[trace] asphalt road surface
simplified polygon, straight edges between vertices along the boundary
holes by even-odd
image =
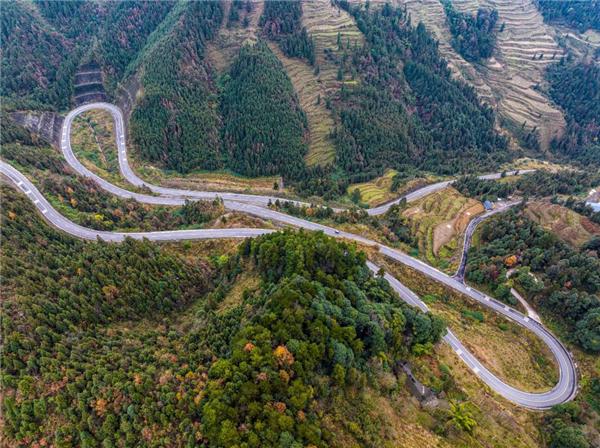
[[[243,202],[266,206],[270,202],[275,202],[276,200],[292,202],[298,205],[310,205],[304,202],[292,201],[270,196],[215,192],[207,192],[160,187],[144,181],[135,174],[128,163],[125,132],[123,116],[120,108],[109,103],[98,102],[81,106],[71,111],[65,118],[61,138],[61,146],[63,154],[71,166],[84,176],[94,178],[99,182],[104,181],[82,165],[76,158],[71,150],[69,135],[73,120],[84,111],[95,109],[102,109],[111,113],[115,120],[115,127],[119,164],[121,172],[128,182],[135,186],[148,188],[154,193],[166,196],[185,197],[197,199],[212,199],[218,196],[227,201],[234,201]],[[426,186],[405,196],[407,201],[411,201],[443,188],[454,182],[454,179]],[[375,208],[366,210],[369,215],[379,215],[385,213],[391,206],[400,202],[403,197],[399,197],[395,200]],[[482,179],[496,179],[502,177],[501,173],[478,176]],[[533,170],[525,170],[518,172],[508,172],[504,175],[514,175],[529,172]],[[110,187],[119,188],[107,183],[108,185],[102,185],[106,190],[113,192]]]
[[[47,220],[59,229],[77,237],[88,240],[96,240],[100,238],[106,241],[115,242],[121,242],[127,237],[138,239],[146,238],[153,241],[164,241],[194,239],[235,238],[242,238],[253,237],[273,232],[274,230],[245,228],[237,229],[203,229],[168,231],[146,232],[133,232],[129,233],[100,231],[87,228],[77,225],[60,214],[41,194],[38,190],[24,175],[4,161],[0,161],[0,172],[4,175],[23,191]],[[179,200],[181,205],[183,200]]]
[[[520,203],[520,201],[514,201],[502,205],[495,209],[487,212],[482,215],[475,218],[476,219],[471,220],[465,232],[465,235],[460,264],[454,277],[463,284],[464,282],[464,276],[467,260],[468,251],[471,245],[472,240],[472,236],[477,226],[487,218],[495,214],[503,212]]]
[[[274,211],[256,204],[265,205],[272,198],[251,195],[221,194],[172,189],[164,189],[144,183],[130,170],[126,159],[124,131],[120,110],[114,106],[104,103],[80,107],[69,114],[63,125],[61,146],[68,163],[82,175],[95,179],[104,189],[122,197],[132,197],[141,202],[157,204],[181,205],[186,198],[211,199],[220,195],[228,208],[249,213],[267,220],[279,221],[294,226],[311,230],[320,230],[333,237],[345,238],[379,247],[382,254],[422,273],[433,279],[466,295],[536,333],[549,347],[556,358],[560,372],[559,382],[549,391],[540,393],[530,393],[518,390],[508,385],[492,374],[467,350],[450,330],[444,339],[469,368],[497,393],[514,402],[531,409],[545,409],[572,399],[577,391],[577,375],[575,365],[568,352],[558,340],[538,322],[532,320],[510,307],[474,289],[420,261],[363,237]],[[73,117],[85,110],[99,107],[108,110],[115,116],[120,165],[124,175],[129,180],[138,179],[136,185],[145,185],[160,196],[150,196],[133,193],[115,186],[98,177],[80,164],[71,151],[69,133]],[[26,177],[4,162],[0,162],[0,171],[16,184],[34,203],[38,209],[52,224],[70,234],[87,239],[101,238],[110,241],[121,241],[127,236],[138,238],[146,237],[154,241],[161,241],[200,238],[244,238],[272,232],[264,229],[184,230],[127,234],[94,231],[74,224],[55,211]],[[390,274],[386,274],[386,278],[399,295],[410,304],[426,311],[428,306]],[[420,196],[444,187],[449,183],[442,183],[426,187],[426,192],[414,192]]]

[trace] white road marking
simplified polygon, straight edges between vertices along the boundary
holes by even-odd
[[[561,390],[555,390],[554,393],[547,393],[534,398],[524,397],[506,390],[501,386],[505,386],[501,381],[499,385],[493,385],[486,380],[486,381],[492,388],[508,398],[515,400],[519,403],[523,404],[527,407],[541,408],[543,403],[554,404],[569,399],[565,394],[573,384],[572,372],[569,370],[571,377],[563,378],[563,368],[568,363],[562,357],[558,356],[561,382]],[[409,266],[414,266],[433,279],[440,280],[450,286],[464,291],[463,286],[454,281],[449,283],[450,277],[436,270],[420,260],[412,260],[410,257],[401,255],[394,251],[388,254],[393,258]],[[100,107],[110,110],[115,118],[116,128],[122,129],[123,123],[119,117],[120,111],[109,105],[103,105],[93,104],[85,106],[85,109],[77,109],[69,114],[66,119],[65,128],[63,135],[68,146],[68,139],[67,132],[70,128],[72,118],[83,110]],[[287,218],[282,221],[312,229],[319,229],[324,227],[319,225],[310,224],[304,220]],[[437,185],[431,186],[417,194],[408,195],[408,197],[420,197],[428,191],[433,191],[452,182],[446,182]],[[113,192],[123,195],[124,191],[102,180],[101,185]],[[121,241],[125,235],[103,233],[103,238],[106,237],[114,241]],[[69,162],[73,163],[74,167],[80,165],[78,161],[72,154],[67,154]],[[546,343],[554,347],[559,343],[551,338],[543,337]],[[71,223],[61,223],[62,227],[68,229],[75,229],[78,227]],[[473,291],[479,301],[482,297],[489,300],[485,295],[476,290]],[[369,241],[353,235],[343,233],[337,236],[346,236],[359,240]],[[132,235],[136,238],[140,238],[146,235],[153,236],[150,234],[139,233]],[[243,196],[238,197],[231,195],[232,200],[245,200]],[[155,197],[151,202],[149,198],[145,200],[153,203],[161,200]],[[487,305],[494,309],[499,309],[500,307],[496,305]],[[477,373],[481,370],[477,367],[470,367]],[[125,142],[119,144],[119,149],[124,149]],[[265,216],[262,212],[258,212],[257,206],[255,212],[261,216]],[[89,235],[95,233],[91,230],[85,229]],[[89,173],[84,173],[88,177],[96,177]],[[240,231],[237,235],[238,237],[246,234]],[[268,217],[277,219],[277,215],[270,215]],[[496,178],[501,177],[498,175],[494,175],[490,178]],[[386,250],[385,246],[381,251],[385,254]],[[471,287],[466,287],[466,291],[471,291]],[[182,191],[173,193],[183,195]],[[65,152],[70,152],[70,145]],[[455,348],[459,342],[452,344]],[[456,339],[452,333],[448,334]],[[380,211],[385,212],[384,207]],[[179,235],[175,231],[173,235]],[[451,338],[446,340],[452,342]],[[466,362],[465,357],[461,359]],[[333,229],[326,229],[327,232]],[[422,305],[419,299],[418,304]],[[159,240],[159,236],[154,236]],[[464,354],[469,355],[468,351]],[[101,232],[95,232],[97,235]],[[249,209],[251,213],[253,209]],[[560,364],[564,361],[564,365]]]

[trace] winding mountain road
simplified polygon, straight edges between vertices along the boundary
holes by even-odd
[[[565,347],[541,324],[511,308],[420,261],[386,246],[381,246],[373,240],[274,211],[262,206],[275,199],[262,196],[201,192],[158,187],[144,182],[132,172],[127,161],[122,115],[118,107],[105,103],[94,103],[76,109],[69,114],[63,124],[61,147],[67,161],[77,172],[98,182],[100,186],[113,194],[151,204],[180,205],[188,198],[209,199],[219,196],[223,198],[227,208],[244,212],[269,220],[274,220],[309,230],[320,230],[329,236],[344,238],[379,247],[382,254],[418,271],[432,279],[458,291],[503,315],[534,332],[546,343],[555,356],[560,372],[559,380],[551,390],[541,393],[531,393],[518,390],[506,384],[490,372],[467,350],[450,330],[444,339],[469,368],[492,389],[502,396],[525,407],[533,409],[547,409],[555,405],[571,400],[577,392],[577,373],[574,363]],[[70,130],[72,121],[80,112],[95,108],[109,110],[115,119],[120,166],[124,176],[134,185],[144,185],[160,196],[144,195],[127,191],[107,182],[88,170],[75,158],[70,146]],[[32,183],[18,171],[4,162],[0,162],[0,171],[19,187],[34,203],[40,212],[56,227],[75,236],[88,239],[102,238],[108,241],[122,241],[126,236],[161,241],[200,238],[243,238],[273,232],[265,229],[179,230],[166,232],[114,233],[97,231],[76,225],[59,214],[41,195]],[[427,306],[418,297],[390,274],[386,274],[386,278],[397,293],[410,304],[427,312]],[[415,192],[419,197],[448,185],[449,182],[428,186],[433,188],[423,192]],[[376,270],[376,266],[369,264],[370,269]]]
[[[76,117],[87,110],[100,109],[107,111],[114,117],[119,165],[122,174],[128,182],[137,187],[146,187],[153,193],[165,196],[179,197],[186,197],[196,199],[213,199],[218,196],[227,201],[234,201],[266,206],[270,202],[274,202],[279,199],[294,203],[298,205],[310,205],[307,203],[270,196],[217,192],[208,192],[160,187],[149,183],[138,177],[131,168],[128,161],[126,143],[126,137],[122,112],[118,107],[109,103],[98,102],[84,105],[72,110],[65,118],[63,125],[61,139],[61,146],[62,152],[68,163],[82,175],[93,178],[98,182],[108,191],[122,196],[125,191],[105,181],[91,172],[78,161],[72,150],[69,136],[73,121]],[[407,201],[412,201],[435,191],[442,189],[455,182],[455,180],[450,180],[429,185],[383,205],[367,210],[368,214],[372,216],[384,214],[392,206],[399,203],[405,196]],[[502,177],[502,173],[496,173],[479,176],[480,179],[497,179]],[[534,170],[523,170],[503,173],[508,176],[530,172]]]
[[[491,216],[508,210],[512,207],[519,204],[521,201],[514,201],[502,205],[496,209],[487,212],[471,220],[466,230],[461,257],[461,261],[454,277],[455,278],[462,283],[464,283],[464,275],[466,267],[468,251],[471,245],[473,233],[478,225],[486,219]]]

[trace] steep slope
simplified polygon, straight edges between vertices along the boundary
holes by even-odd
[[[300,101],[300,105],[307,115],[308,127],[310,132],[309,149],[306,159],[308,165],[325,164],[333,162],[335,154],[335,145],[329,136],[335,125],[331,110],[327,108],[327,99],[336,94],[342,83],[337,77],[337,66],[336,62],[342,55],[338,43],[338,38],[344,47],[349,41],[353,46],[356,41],[360,46],[364,39],[351,17],[346,12],[329,2],[312,1],[303,3],[302,25],[306,28],[308,34],[314,42],[316,58],[314,67],[299,59],[287,57],[275,43],[270,42],[269,45],[282,61]]]
[[[214,169],[221,167],[219,130],[220,118],[216,110],[217,102],[217,92],[213,70],[204,58],[205,42],[214,36],[222,22],[223,12],[219,2],[191,2],[177,5],[177,15],[172,18],[173,22],[150,47],[143,57],[141,64],[143,74],[141,79],[142,91],[131,114],[131,137],[136,148],[147,160],[161,162],[166,168],[185,173],[197,168]]]
[[[541,146],[545,149],[553,137],[562,135],[566,124],[560,111],[553,106],[550,100],[535,89],[536,85],[543,83],[543,74],[547,65],[558,61],[564,54],[553,38],[553,31],[544,24],[541,15],[529,0],[456,0],[452,2],[457,10],[465,12],[476,12],[479,7],[496,8],[499,16],[497,28],[504,26],[503,32],[498,32],[496,50],[492,58],[484,64],[468,64],[449,44],[451,37],[446,22],[443,7],[438,0],[398,0],[408,8],[415,21],[421,21],[440,39],[440,49],[457,75],[474,85],[481,98],[496,106],[500,116],[512,122],[511,127],[524,125],[527,130],[537,129]]]
[[[259,28],[258,23],[264,7],[264,2],[260,1],[254,1],[250,2],[250,11],[247,11],[245,4],[238,13],[240,21],[233,23],[228,20],[231,9],[236,7],[231,0],[222,1],[223,7],[223,20],[216,36],[207,45],[207,58],[220,74],[226,73],[232,61],[243,45],[256,43],[259,32]],[[244,19],[247,19],[247,25],[244,25]]]

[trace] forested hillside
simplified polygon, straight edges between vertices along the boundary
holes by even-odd
[[[357,181],[383,174],[383,169],[391,167],[402,170],[406,164],[425,170],[446,174],[462,172],[494,170],[499,161],[510,159],[511,155],[506,151],[506,142],[494,130],[494,112],[487,106],[481,104],[472,88],[450,78],[450,71],[440,55],[437,43],[421,23],[414,28],[403,10],[386,5],[380,11],[351,6],[345,0],[339,5],[351,13],[367,40],[365,47],[350,49],[340,63],[340,72],[343,76],[360,77],[360,82],[344,84],[339,99],[334,106],[341,122],[335,132],[338,146],[336,160],[341,167],[351,173],[363,173]]]
[[[453,45],[458,52],[468,61],[473,62],[482,59],[487,59],[491,57],[494,49],[496,38],[494,28],[498,18],[498,14],[496,10],[478,9],[476,17],[470,14],[456,11],[453,6],[450,0],[445,0],[443,4],[450,30],[454,38]]]
[[[134,446],[144,443],[150,446],[184,446],[196,443],[223,446],[245,443],[256,446],[335,445],[335,428],[323,424],[322,410],[331,415],[328,399],[361,401],[369,378],[376,378],[410,353],[411,348],[438,341],[445,330],[443,319],[408,308],[381,278],[375,278],[365,264],[365,255],[352,246],[317,233],[286,232],[244,242],[236,253],[220,256],[214,263],[182,256],[148,242],[127,241],[123,244],[87,243],[68,237],[45,224],[34,212],[34,206],[20,193],[2,185],[2,195],[7,204],[2,208],[3,350],[2,432],[6,445],[102,446]],[[244,290],[228,311],[218,310],[242,272],[260,278],[260,286]],[[361,440],[381,441],[366,420]],[[382,393],[389,387],[380,383]]]
[[[36,1],[32,3],[22,2],[9,2],[4,5],[2,17],[2,67],[3,71],[2,96],[11,99],[10,104],[17,108],[44,107],[66,110],[70,108],[73,89],[73,77],[78,66],[94,58],[99,62],[106,76],[105,85],[112,92],[124,76],[126,67],[136,58],[151,33],[166,17],[174,3],[150,1],[94,2],[75,1],[71,2]]]
[[[556,235],[544,229],[521,213],[511,211],[501,217],[496,217],[485,222],[481,234],[481,248],[470,251],[466,274],[468,280],[494,288],[497,297],[505,301],[514,300],[510,295],[510,285],[517,284],[529,295],[534,303],[550,317],[564,325],[565,332],[572,341],[587,351],[594,353],[600,352],[600,301],[598,297],[600,290],[600,260],[598,256],[600,241],[598,237],[593,238],[579,250],[575,249],[559,239]],[[517,268],[517,272],[507,281],[506,274],[507,268]],[[540,280],[538,282],[529,274],[529,270]]]
[[[563,137],[552,142],[550,148],[560,157],[577,163],[583,167],[600,167],[600,69],[594,61],[561,61],[561,63],[548,69],[548,78],[550,85],[550,97],[563,108],[568,125],[566,133]]]
[[[223,18],[222,4],[215,2],[187,2],[176,6],[177,18],[168,33],[158,39],[143,58],[144,74],[142,78],[144,93],[136,103],[131,116],[130,128],[132,141],[143,157],[151,161],[161,162],[165,167],[183,173],[199,168],[213,170],[222,166],[219,140],[220,118],[217,113],[217,92],[212,68],[204,61],[205,44],[217,31]]]
[[[17,2],[8,2],[3,5],[1,21],[1,36],[2,40],[1,59],[2,73],[1,96],[8,99],[18,107],[26,108],[31,106],[41,108],[43,104],[58,108],[68,107],[73,88],[71,80],[77,66],[77,53],[74,48],[74,44],[59,33],[52,33],[50,27],[39,20],[35,10]]]
[[[259,25],[263,27],[264,33],[271,39],[278,41],[283,52],[288,56],[306,59],[310,65],[314,65],[316,56],[314,43],[307,33],[306,28],[301,26],[302,4],[298,1],[287,1],[269,1],[265,2],[263,14],[260,20]]]
[[[105,83],[109,91],[113,92],[118,82],[122,80],[128,66],[138,55],[143,48],[148,37],[166,17],[175,3],[154,1],[124,1],[111,3],[89,2],[82,1],[62,2],[40,0],[35,2],[42,16],[68,38],[92,53],[99,62],[106,76]]]
[[[334,197],[343,193],[349,183],[371,179],[390,166],[401,171],[410,167],[445,174],[494,170],[500,162],[510,159],[505,142],[494,130],[494,113],[480,102],[472,89],[452,79],[435,42],[422,25],[414,28],[403,10],[390,7],[359,8],[342,1],[338,6],[349,11],[367,40],[361,47],[338,41],[341,58],[332,53],[326,56],[338,65],[339,91],[322,100],[339,122],[331,134],[336,147],[335,166],[306,169],[304,159],[309,137],[306,120],[282,66],[264,45],[243,49],[219,80],[205,55],[207,46],[222,26],[230,26],[220,2],[127,2],[89,4],[39,1],[30,5],[12,4],[3,16],[3,34],[10,45],[1,58],[9,73],[20,65],[26,67],[3,84],[3,96],[12,97],[12,105],[27,99],[63,110],[70,108],[73,73],[80,64],[96,59],[102,68],[108,93],[114,96],[117,85],[139,72],[142,76],[140,93],[130,119],[130,136],[137,155],[168,170],[186,173],[200,169],[213,170],[227,168],[250,177],[265,174],[280,175],[301,194]],[[315,47],[302,24],[301,2],[266,2],[260,18],[260,34],[279,43],[285,55],[303,59],[307,65],[315,63]],[[240,13],[245,6],[239,1],[230,8],[230,14]],[[245,68],[251,52],[262,56]],[[242,79],[250,69],[252,82]],[[257,92],[253,82],[260,82],[262,92]],[[31,29],[16,25],[27,22]]]
[[[264,42],[260,42],[253,46],[244,46],[237,57],[232,63],[229,75],[224,78],[221,105],[224,127],[223,135],[224,149],[229,160],[228,164],[234,171],[248,176],[273,175],[279,174],[284,175],[286,179],[293,178],[297,179],[306,172],[303,158],[308,149],[305,139],[307,131],[306,117],[300,108],[290,80],[286,74],[281,63]]]
[[[565,1],[543,0],[539,0],[535,2],[543,16],[546,21],[563,25],[583,31],[590,29],[600,30],[600,4],[597,0],[583,1]]]

